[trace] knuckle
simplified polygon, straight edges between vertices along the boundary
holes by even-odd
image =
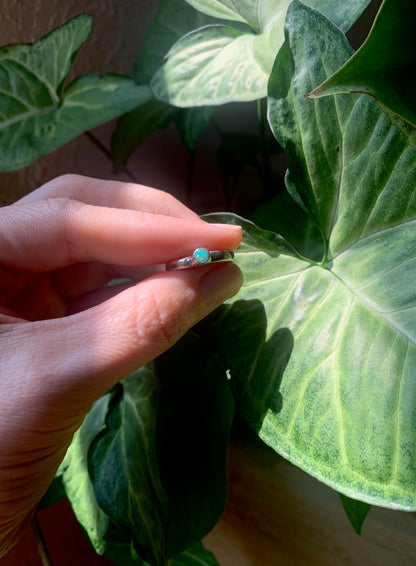
[[[143,345],[147,345],[150,349],[155,349],[159,353],[166,350],[174,344],[188,329],[192,325],[191,306],[184,296],[180,299],[181,307],[174,298],[165,298],[162,302],[155,292],[152,288],[144,299],[143,297],[137,298],[136,319],[136,326],[135,330],[140,341]]]
[[[76,235],[76,216],[82,205],[80,202],[68,197],[55,197],[47,200],[47,204],[50,213],[52,213],[58,220],[61,233],[61,243],[63,246],[63,253],[71,260],[76,261],[83,258],[83,253],[80,254],[80,243]]]
[[[82,175],[71,173],[65,173],[49,181],[40,187],[46,197],[49,193],[52,197],[54,196],[59,198],[61,196],[63,197],[72,191],[74,187],[81,185],[86,180]]]

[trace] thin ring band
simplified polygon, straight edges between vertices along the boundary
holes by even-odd
[[[183,269],[220,261],[231,261],[234,257],[234,253],[230,251],[223,251],[217,250],[209,251],[204,248],[197,248],[192,255],[166,263],[166,271],[177,269]]]

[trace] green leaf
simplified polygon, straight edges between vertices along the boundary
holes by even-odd
[[[268,81],[275,57],[283,42],[283,27],[286,12],[291,0],[245,0],[238,3],[231,0],[192,0],[190,3],[205,13],[216,17],[235,21],[250,26],[249,29],[227,25],[215,25],[207,26],[190,33],[179,40],[169,51],[167,61],[155,75],[151,84],[157,98],[180,107],[219,104],[234,101],[246,101],[259,99],[266,95]],[[370,0],[356,0],[347,4],[338,0],[309,0],[308,3],[322,10],[338,25],[348,29],[368,4]]]
[[[112,146],[113,160],[116,170],[122,169],[126,164],[131,153],[152,133],[156,130],[167,127],[172,121],[176,119],[181,138],[187,149],[193,150],[198,139],[211,117],[212,110],[204,109],[197,111],[190,109],[180,110],[166,103],[152,99],[130,112],[122,116],[117,123],[117,127],[112,139]],[[175,41],[188,32],[214,20],[191,7],[185,0],[162,0],[160,5],[142,41],[135,65],[135,80],[141,84],[148,84],[157,70],[162,65],[166,54]]]
[[[190,548],[182,552],[178,555],[172,558],[168,562],[168,566],[219,566],[219,565],[213,554],[204,548],[201,543],[197,543]]]
[[[369,504],[359,501],[350,498],[342,494],[339,494],[342,504],[347,515],[353,527],[357,534],[361,534],[362,527],[367,516],[371,508]]]
[[[131,538],[140,557],[152,564],[163,566],[166,561],[166,545],[167,503],[164,489],[159,478],[154,438],[156,425],[156,389],[157,385],[150,367],[145,366],[127,378],[116,389],[106,417],[106,427],[91,445],[89,455],[89,471],[98,503],[114,523]]]
[[[88,129],[107,121],[149,99],[151,95],[150,87],[137,85],[129,78],[113,75],[96,76],[90,75],[77,78],[63,93],[63,84],[73,59],[88,35],[91,27],[91,16],[81,15],[70,20],[33,44],[22,44],[3,47],[0,51],[0,171],[10,171],[26,166],[41,156],[50,152]]]
[[[225,223],[237,225],[243,227],[244,237],[244,246],[252,247],[266,253],[271,257],[277,258],[281,254],[298,258],[303,258],[298,253],[284,237],[279,234],[263,229],[257,226],[252,222],[237,215],[230,213],[211,213],[202,216],[205,221],[213,223]],[[237,252],[242,253],[243,248],[239,248]]]
[[[176,120],[176,124],[183,144],[188,151],[194,151],[197,143],[200,137],[212,118],[215,108],[213,107],[201,107],[197,108],[181,109],[177,111]]]
[[[303,257],[307,257],[317,262],[321,261],[324,255],[324,247],[321,233],[311,217],[302,210],[290,196],[287,192],[280,193],[269,201],[260,206],[250,218],[256,224],[267,230],[276,232],[282,235]]]
[[[268,77],[276,54],[283,40],[283,20],[277,22],[270,30],[260,35],[244,32],[233,27],[223,25],[207,26],[190,33],[177,42],[170,51],[166,62],[153,78],[151,85],[157,98],[180,107],[209,105],[213,104],[217,105],[232,101],[248,101],[257,99],[265,96]]]
[[[282,0],[240,0],[237,2],[234,0],[187,0],[191,5],[205,13],[218,18],[233,20],[247,23],[256,31],[263,31],[269,27],[274,20],[285,16],[290,0],[282,2]],[[349,3],[330,0],[305,0],[304,4],[315,8],[323,13],[344,31],[348,30],[369,3],[369,1],[355,0],[349,0]]]
[[[90,540],[97,553],[102,554],[106,551],[105,537],[109,524],[108,517],[97,504],[92,484],[88,472],[87,456],[90,445],[103,428],[109,401],[109,395],[105,395],[96,402],[87,414],[81,427],[76,433],[63,461],[58,471],[58,475],[61,479],[67,496],[77,518]]]
[[[148,84],[151,80],[158,69],[163,63],[164,58],[171,47],[178,39],[189,32],[205,25],[211,24],[215,22],[214,18],[209,17],[193,8],[184,0],[162,0],[154,17],[146,32],[141,44],[135,66],[135,78],[138,83]]]
[[[381,6],[369,36],[357,52],[338,70],[323,83],[312,91],[309,96],[312,98],[340,93],[353,92],[364,92],[374,97],[383,105],[411,124],[416,126],[416,85],[414,79],[416,68],[415,60],[416,46],[416,37],[414,31],[414,23],[416,16],[416,6],[412,0],[403,0],[399,3],[395,0],[384,0]]]
[[[326,238],[326,255],[320,265],[301,257],[263,253],[264,242],[252,229],[235,258],[244,273],[245,283],[216,328],[222,356],[231,372],[231,383],[239,410],[267,444],[312,475],[350,497],[380,506],[416,510],[416,391],[414,372],[416,360],[416,244],[416,147],[412,141],[415,132],[399,129],[371,97],[343,95],[310,101],[303,96],[345,62],[351,54],[343,33],[318,12],[294,0],[288,11],[285,46],[279,53],[270,83],[269,118],[277,139],[289,155],[290,183]]]
[[[118,528],[112,523],[110,523],[109,528],[105,536],[106,548],[103,556],[118,566],[149,566],[148,564],[139,558],[132,545],[131,538]]]
[[[123,380],[111,402],[106,419],[106,429],[94,440],[89,453],[89,469],[98,503],[119,529],[132,540],[138,555],[152,565],[165,566],[168,557],[173,556],[200,541],[215,525],[224,507],[227,493],[227,453],[234,403],[225,372],[218,355],[199,336],[189,332],[178,344],[154,362],[155,374],[152,367],[145,367]],[[186,360],[182,365],[177,361]]]
[[[61,26],[57,27],[33,44],[15,44],[2,47],[0,53],[1,84],[5,86],[9,83],[10,90],[14,89],[15,99],[10,95],[9,104],[15,102],[18,115],[21,111],[19,102],[30,107],[34,99],[39,98],[47,108],[52,102],[58,103],[64,81],[70,69],[72,62],[79,50],[86,41],[90,33],[92,25],[92,16],[84,13],[71,19]],[[9,96],[9,89],[2,90],[2,99],[7,100]],[[17,79],[16,83],[11,79]],[[25,84],[27,91],[23,88]]]
[[[53,480],[47,491],[42,498],[38,506],[37,510],[40,510],[54,504],[64,497],[65,497],[65,490],[63,485],[61,476],[57,474]]]

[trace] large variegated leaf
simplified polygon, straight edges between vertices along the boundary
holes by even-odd
[[[240,21],[247,23],[256,31],[262,31],[268,28],[274,20],[281,17],[282,11],[285,15],[288,6],[291,0],[287,0],[283,2],[280,0],[187,0],[187,2],[199,10],[205,13],[218,18]],[[332,0],[304,0],[304,4],[315,8],[325,14],[344,31],[348,30],[369,2],[364,3],[360,0],[349,0],[349,2],[340,2]]]
[[[264,441],[300,467],[352,498],[393,508],[416,509],[416,284],[416,148],[412,142],[414,130],[398,128],[374,100],[364,95],[341,95],[313,101],[303,96],[345,62],[352,54],[342,33],[321,14],[294,0],[287,14],[285,43],[277,58],[269,87],[269,119],[276,136],[289,155],[288,187],[320,227],[328,249],[321,262],[270,253],[269,243],[258,233],[257,243],[251,234],[236,258],[245,275],[245,285],[221,320],[219,330],[221,349],[231,370],[233,386],[239,408]]]
[[[170,50],[166,63],[156,74],[152,82],[152,87],[157,98],[178,106],[197,106],[213,104],[221,104],[232,101],[246,101],[261,98],[266,95],[268,81],[275,57],[283,41],[283,27],[286,12],[291,0],[246,0],[237,2],[233,0],[191,0],[189,3],[207,14],[223,19],[236,20],[249,28],[234,27],[227,25],[207,26],[191,33],[179,40]],[[307,0],[309,4],[321,10],[339,26],[343,29],[348,29],[368,4],[370,0],[356,0],[346,3],[340,0]]]
[[[195,9],[185,0],[161,0],[160,4],[152,21],[147,29],[141,44],[135,64],[134,76],[138,83],[148,84],[162,63],[167,53],[174,43],[183,36],[191,31],[207,25],[216,23],[215,19]]]
[[[91,28],[91,16],[81,15],[70,20],[33,44],[22,44],[3,47],[0,51],[0,171],[9,171],[24,167],[42,155],[47,154],[78,135],[131,109],[150,98],[151,94],[149,87],[138,85],[129,78],[113,75],[96,76],[88,75],[77,78],[63,93],[63,84],[75,55],[86,40]]]

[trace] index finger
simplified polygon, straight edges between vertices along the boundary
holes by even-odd
[[[145,212],[198,220],[199,216],[171,195],[163,191],[143,185],[110,180],[104,180],[73,174],[67,174],[54,179],[22,198],[18,203],[26,203],[53,198],[66,198],[76,200],[88,204],[113,208],[140,210]]]
[[[233,250],[240,244],[242,235],[240,226],[209,224],[199,219],[181,218],[159,214],[89,205],[72,200],[58,199],[13,205],[1,209],[0,261],[5,267],[15,270],[29,270],[35,272],[55,270],[79,262],[92,261],[107,264],[133,266],[153,265],[167,262],[173,259],[191,254],[196,247],[212,249]]]

